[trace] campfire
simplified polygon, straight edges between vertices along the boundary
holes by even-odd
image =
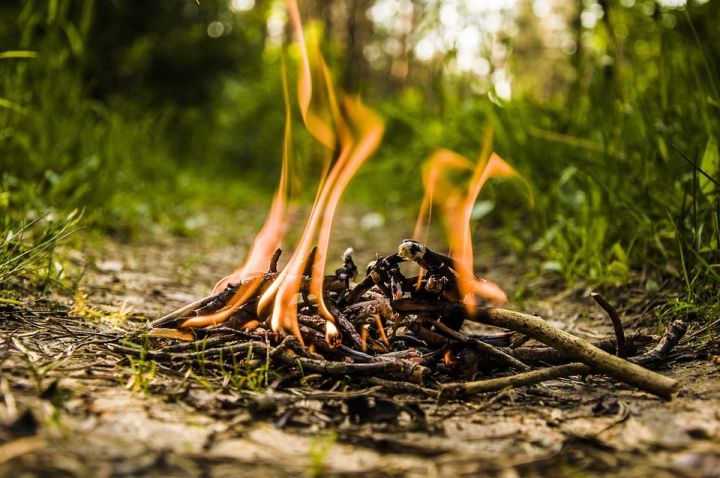
[[[439,150],[424,164],[422,178],[425,190],[412,239],[401,240],[397,250],[377,258],[359,272],[349,248],[334,274],[325,274],[334,216],[343,192],[355,173],[380,145],[385,125],[379,115],[356,98],[336,92],[313,29],[304,33],[296,1],[289,0],[288,11],[295,35],[299,61],[297,99],[302,120],[309,133],[324,147],[325,157],[317,191],[302,233],[284,267],[280,268],[281,246],[288,223],[288,199],[291,170],[292,109],[286,75],[284,83],[286,114],[283,161],[279,184],[267,218],[242,265],[215,285],[212,293],[151,323],[152,336],[189,341],[149,352],[149,358],[171,360],[191,354],[193,344],[203,340],[205,357],[265,358],[279,370],[301,369],[305,373],[358,377],[394,391],[437,396],[456,396],[531,384],[572,375],[603,374],[669,400],[679,382],[644,368],[660,363],[685,332],[683,324],[672,324],[656,346],[643,334],[625,335],[618,313],[599,295],[594,296],[613,321],[615,336],[593,344],[549,324],[541,318],[498,307],[508,300],[501,287],[474,274],[471,222],[472,209],[484,185],[494,177],[522,179],[508,163],[492,151],[492,129],[485,132],[479,157],[475,162],[448,150]],[[432,211],[439,215],[448,233],[448,255],[434,251],[427,245]],[[462,331],[467,321],[501,329],[493,333],[469,334]],[[454,180],[461,174],[471,177],[464,186]]]

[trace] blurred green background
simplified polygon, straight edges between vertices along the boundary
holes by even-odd
[[[640,278],[641,286],[653,291],[667,282],[680,286],[685,303],[715,301],[720,280],[720,205],[717,138],[720,131],[720,1],[586,0],[341,0],[333,2],[299,1],[304,21],[317,20],[326,32],[323,46],[337,82],[346,91],[357,92],[385,117],[387,129],[381,149],[364,165],[344,200],[386,214],[403,211],[411,225],[422,191],[420,164],[439,146],[476,158],[486,123],[495,126],[495,150],[522,173],[532,185],[535,206],[531,209],[521,187],[490,186],[476,211],[483,235],[504,251],[526,260],[529,272],[554,274],[569,285],[579,280],[618,285]],[[0,5],[0,216],[5,232],[0,262],[10,263],[19,249],[15,234],[33,219],[44,234],[58,229],[72,209],[84,209],[83,223],[89,230],[129,238],[150,230],[192,235],[200,230],[197,211],[222,209],[232,211],[257,205],[259,225],[279,175],[284,115],[280,69],[283,46],[290,34],[283,2],[260,0],[160,0],[4,0]],[[296,149],[303,160],[312,157],[315,146],[304,135],[296,135]],[[301,176],[311,178],[318,165],[307,159]],[[41,233],[25,236],[37,245]],[[302,191],[311,198],[313,186]]]

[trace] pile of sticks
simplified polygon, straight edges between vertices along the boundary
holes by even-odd
[[[334,275],[325,276],[324,301],[341,335],[341,344],[328,345],[325,336],[325,319],[318,314],[317,299],[309,295],[309,266],[298,299],[299,329],[304,345],[294,336],[271,332],[268,319],[256,316],[257,302],[264,289],[278,277],[277,264],[280,250],[273,257],[268,272],[255,280],[261,281],[256,294],[249,298],[219,326],[195,328],[191,319],[221,311],[244,283],[230,284],[225,290],[190,304],[150,324],[156,336],[171,330],[203,342],[202,357],[239,360],[266,359],[279,370],[301,369],[303,373],[317,373],[327,376],[354,376],[394,391],[445,397],[454,397],[522,386],[574,375],[602,374],[668,400],[679,386],[679,382],[645,368],[660,364],[685,333],[683,322],[671,322],[659,343],[653,346],[652,338],[639,334],[625,335],[619,316],[601,296],[593,295],[613,321],[615,337],[592,343],[553,326],[540,317],[489,306],[477,306],[470,313],[458,293],[459,276],[450,258],[432,251],[416,241],[406,240],[400,244],[398,252],[371,262],[362,279],[354,283],[357,270],[350,249],[344,254],[343,264]],[[146,352],[146,358],[163,361],[185,360],[200,352],[190,344],[174,344]],[[505,329],[493,334],[466,334],[459,329],[468,321]],[[405,277],[400,267],[403,262],[413,262],[420,266],[421,276]],[[136,353],[132,349],[115,346],[118,352]],[[531,338],[544,346],[527,346]]]

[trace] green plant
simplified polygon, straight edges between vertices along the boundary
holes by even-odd
[[[319,478],[326,475],[326,460],[328,454],[336,442],[337,436],[334,431],[328,433],[314,436],[311,441],[309,454],[310,462],[308,472],[308,476],[315,478]]]
[[[225,364],[222,354],[220,354],[219,361],[219,367],[222,377],[237,390],[248,390],[254,392],[262,392],[269,384],[270,378],[275,376],[275,373],[271,370],[270,365],[269,348],[264,359],[260,360],[254,358],[252,349],[250,349],[245,357],[242,361],[238,361],[236,353],[231,355],[232,367],[228,369]]]
[[[76,210],[62,219],[54,220],[46,215],[24,223],[16,224],[9,223],[9,217],[5,216],[4,232],[0,240],[0,285],[8,284],[12,279],[24,276],[36,281],[41,280],[46,284],[54,284],[64,286],[61,280],[63,270],[61,264],[55,258],[56,247],[77,230],[81,216]]]
[[[131,311],[123,303],[115,310],[108,311],[100,310],[88,304],[87,295],[82,288],[77,288],[75,292],[73,306],[70,312],[71,314],[88,320],[97,321],[104,321],[118,327],[124,325],[130,315]]]
[[[136,358],[130,358],[130,377],[126,387],[134,392],[148,393],[153,380],[155,377],[157,365],[153,360],[148,360],[143,356]]]
[[[134,392],[148,393],[151,385],[155,377],[157,366],[156,362],[149,360],[142,353],[141,356],[137,358],[130,358],[129,378],[126,387]]]

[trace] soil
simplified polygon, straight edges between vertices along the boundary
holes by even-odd
[[[18,305],[0,304],[0,476],[284,476],[288,474],[314,476],[588,476],[603,475],[642,476],[720,476],[720,367],[712,354],[696,354],[692,341],[701,327],[693,323],[682,346],[661,372],[682,381],[682,389],[672,401],[663,401],[601,376],[555,380],[544,384],[443,403],[415,396],[390,395],[342,379],[315,389],[309,379],[306,387],[287,388],[274,385],[259,391],[240,390],[229,383],[203,381],[198,375],[112,353],[107,346],[138,335],[148,321],[206,294],[216,280],[234,267],[244,244],[225,245],[213,240],[167,238],[130,243],[108,242],[73,253],[76,263],[89,265],[80,289],[88,296],[84,305],[63,294]],[[590,300],[587,288],[558,291],[551,281],[536,280],[531,286],[537,298],[509,306],[536,313],[588,339],[608,336],[613,332],[604,313]],[[356,234],[335,238],[337,257],[347,244],[355,247],[357,263],[364,264],[377,252],[390,252],[401,237],[388,234],[369,218],[360,243]],[[655,304],[644,294],[628,289],[622,299],[627,320],[633,330],[657,332],[657,324],[648,320]],[[510,292],[520,284],[512,258],[492,261],[493,277]],[[336,230],[358,230],[356,220],[346,217]]]

